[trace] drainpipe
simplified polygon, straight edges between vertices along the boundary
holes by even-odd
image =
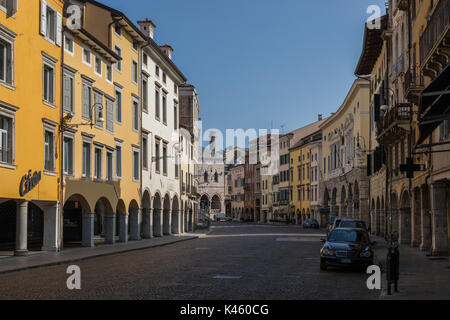
[[[60,125],[59,129],[60,137],[60,150],[59,154],[60,164],[60,175],[59,179],[60,189],[59,199],[60,203],[59,208],[60,212],[59,213],[57,222],[59,226],[59,250],[63,249],[63,221],[64,193],[64,187],[63,160],[63,137],[64,129],[61,124],[63,123],[64,113],[63,109],[64,99],[64,45],[64,33],[67,28],[63,26],[61,32],[61,64],[60,73],[61,71],[60,79],[61,83],[60,88],[60,99],[61,103],[60,110]]]

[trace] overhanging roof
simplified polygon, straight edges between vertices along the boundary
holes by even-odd
[[[377,29],[369,29],[367,23],[365,24],[365,28],[362,52],[357,66],[355,71],[355,75],[366,75],[371,74],[373,68],[381,52],[383,45],[383,40],[381,35],[386,28],[387,24],[387,17],[386,15],[379,18],[382,21],[380,22],[381,28]]]

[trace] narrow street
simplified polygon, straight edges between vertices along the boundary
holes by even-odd
[[[0,299],[178,299],[201,300],[207,299],[228,300],[268,299],[281,300],[316,299],[378,299],[381,292],[368,290],[366,286],[367,275],[361,271],[330,270],[325,272],[319,270],[319,251],[321,247],[320,238],[324,237],[322,231],[308,230],[293,226],[279,226],[229,223],[214,224],[209,235],[197,239],[157,248],[92,259],[77,263],[81,269],[81,290],[69,291],[66,286],[68,264],[0,275]]]

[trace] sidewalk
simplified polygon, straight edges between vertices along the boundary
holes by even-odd
[[[397,300],[450,299],[450,261],[448,257],[435,257],[427,256],[427,252],[422,252],[407,245],[400,245],[400,272],[398,285],[399,293],[394,292],[394,287],[392,284],[392,296],[387,295],[386,273],[383,271],[383,281],[380,299],[385,300]],[[382,263],[385,269],[387,252],[386,242],[383,238],[371,236],[371,240],[377,242],[375,250],[376,256]]]
[[[184,241],[196,239],[204,234],[195,232],[189,234],[166,236],[158,238],[147,239],[138,241],[130,241],[127,243],[117,243],[113,245],[100,244],[92,248],[72,248],[63,250],[59,252],[39,252],[33,253],[26,257],[8,257],[0,260],[0,274],[50,266],[69,263],[99,257],[118,254],[126,252],[141,250],[151,248],[164,246]]]

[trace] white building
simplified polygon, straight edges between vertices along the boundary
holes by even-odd
[[[141,94],[142,116],[142,206],[142,236],[146,238],[182,233],[182,214],[180,208],[180,172],[179,163],[174,160],[178,157],[179,135],[179,114],[178,87],[187,80],[171,60],[173,49],[168,45],[158,46],[153,39],[153,32],[156,26],[147,19],[138,22],[141,27],[141,31],[148,37],[148,44],[143,47],[140,65],[142,72]]]

